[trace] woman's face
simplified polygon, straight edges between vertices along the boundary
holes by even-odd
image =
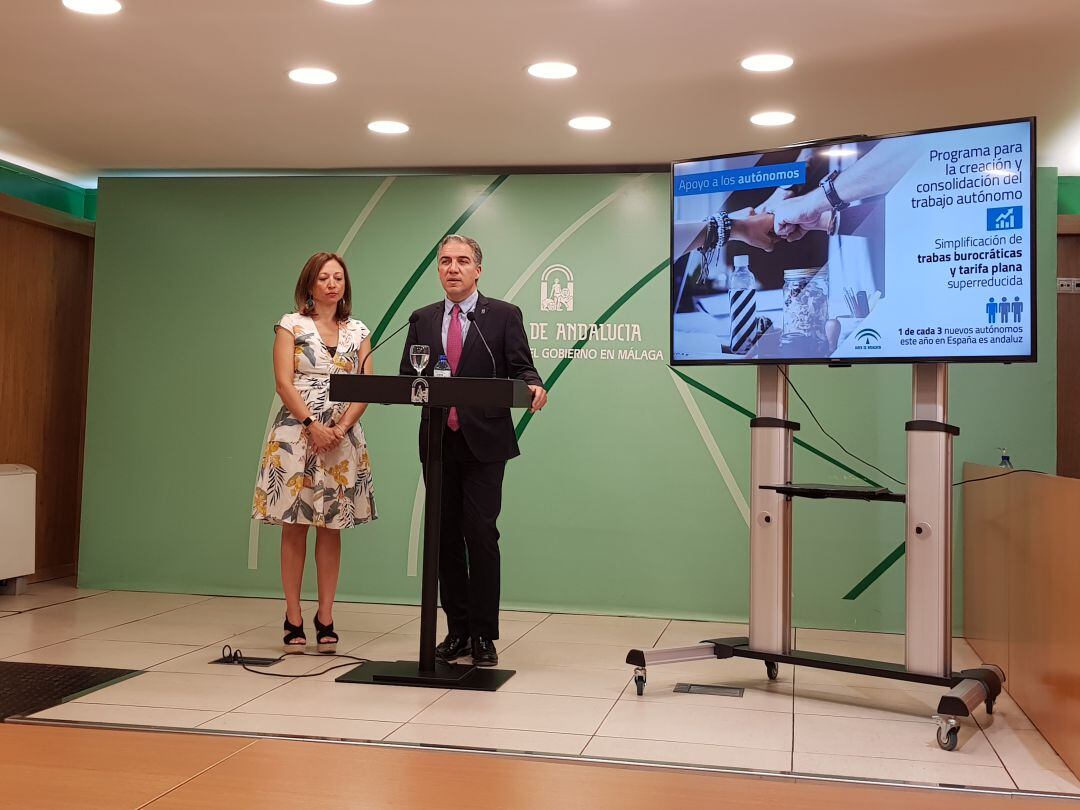
[[[340,264],[333,259],[325,263],[317,275],[311,294],[315,302],[335,304],[343,297],[345,289],[345,278],[344,271]]]

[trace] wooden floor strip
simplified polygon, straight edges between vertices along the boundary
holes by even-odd
[[[1021,810],[1080,806],[1074,800],[937,791],[928,789],[585,763],[467,753],[282,740],[3,724],[0,729],[0,806],[32,810],[39,808],[91,808],[167,810],[220,810],[316,807],[322,810],[438,808],[442,810],[545,810],[571,808],[594,810],[656,810],[717,807],[828,810],[939,810]]]
[[[96,730],[0,724],[0,806],[27,810],[69,808],[84,810],[134,810],[159,797],[230,755],[250,746],[250,739],[221,737],[217,738],[135,732],[112,732]]]
[[[158,800],[163,798],[173,791],[182,787],[186,784],[212,769],[220,765],[232,756],[236,755],[252,745],[256,744],[257,740],[251,738],[248,745],[235,751],[228,753],[219,760],[209,765],[174,787],[170,788],[139,807],[138,810],[143,810]]]
[[[1049,800],[951,793],[921,789],[847,784],[567,762],[447,752],[336,745],[276,740],[262,740],[151,805],[150,810],[214,810],[237,807],[288,808],[312,802],[322,810],[344,810],[357,807],[399,810],[434,807],[444,810],[543,810],[570,808],[597,810],[649,810],[717,807],[762,808],[795,807],[828,810],[871,807],[877,810],[936,810],[946,804],[951,810],[1040,807]]]

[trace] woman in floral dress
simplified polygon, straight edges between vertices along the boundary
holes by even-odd
[[[295,287],[296,311],[283,316],[276,325],[273,357],[277,392],[284,404],[275,418],[260,463],[252,513],[253,519],[282,527],[281,572],[286,604],[284,645],[287,651],[301,651],[306,644],[300,601],[308,528],[316,526],[316,559],[319,603],[314,619],[319,652],[334,652],[338,639],[333,627],[333,607],[340,569],[340,530],[377,519],[368,451],[360,419],[367,405],[362,403],[331,403],[328,396],[331,373],[372,373],[368,327],[351,316],[351,283],[342,257],[322,251],[309,258]]]

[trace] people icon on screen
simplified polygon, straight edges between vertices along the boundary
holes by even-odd
[[[1012,317],[1011,323],[1021,323],[1024,305],[1019,296],[1015,296],[1011,303],[1005,295],[998,303],[992,296],[986,306],[986,310],[989,324],[996,324],[1000,314],[1000,323],[1010,323],[1010,314]]]
[[[1011,308],[1014,322],[1019,323],[1023,312],[1024,306],[1019,297],[1015,295]]]

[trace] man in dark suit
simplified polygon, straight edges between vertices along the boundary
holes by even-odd
[[[448,636],[436,647],[436,659],[449,662],[471,655],[476,666],[496,666],[499,660],[494,642],[499,636],[500,563],[498,519],[501,508],[502,484],[506,462],[520,453],[509,408],[453,408],[448,411],[443,450],[442,516],[439,569],[441,599],[448,623]],[[446,354],[453,376],[516,378],[528,383],[533,395],[531,410],[537,413],[548,401],[543,383],[534,366],[519,307],[481,295],[476,287],[482,271],[482,251],[475,239],[451,234],[441,241],[437,255],[438,275],[447,298],[415,311],[399,368],[402,375],[414,375],[408,356],[412,345],[429,345],[432,359]],[[421,418],[419,444],[425,476],[429,411],[425,409]],[[430,376],[433,362],[424,371]]]

